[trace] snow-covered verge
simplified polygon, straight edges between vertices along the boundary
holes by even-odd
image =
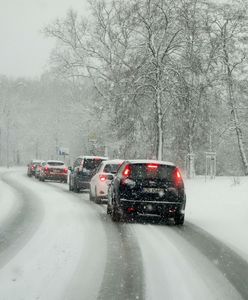
[[[237,178],[229,177],[217,177],[212,180],[209,179],[205,180],[205,177],[197,177],[191,180],[185,180],[187,199],[186,220],[202,228],[226,244],[248,261],[248,242],[247,238],[248,222],[248,177],[242,177]]]
[[[18,209],[18,203],[16,200],[16,196],[12,189],[10,189],[10,188],[7,184],[0,180],[0,226],[1,228],[1,224],[7,220],[13,212],[14,211]],[[0,169],[0,178],[5,169],[1,168]]]
[[[104,270],[106,253],[106,242],[105,233],[96,211],[87,205],[78,197],[35,180],[24,175],[23,169],[14,168],[8,171],[0,169],[0,177],[2,174],[4,182],[0,180],[0,228],[9,215],[14,213],[12,202],[25,206],[21,211],[24,219],[29,217],[30,221],[25,227],[21,223],[6,224],[12,227],[8,231],[11,235],[13,231],[19,232],[20,237],[11,241],[11,251],[5,247],[5,242],[0,245],[0,300],[25,299],[79,299],[78,293],[83,291],[86,299],[95,299],[100,288]],[[36,228],[30,234],[30,230],[34,227]],[[94,256],[94,260],[90,260],[91,256]],[[5,237],[3,233],[0,238]]]

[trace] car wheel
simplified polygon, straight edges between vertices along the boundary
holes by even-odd
[[[101,204],[101,198],[97,196],[97,190],[95,187],[95,193],[94,202],[98,204]]]
[[[75,193],[79,193],[80,190],[77,186],[75,182],[74,183],[73,189]]]
[[[112,209],[110,207],[109,202],[107,205],[107,214],[111,215],[112,211]]]
[[[89,196],[89,200],[92,201],[94,201],[94,198],[91,191],[91,187],[90,189]]]
[[[176,214],[175,218],[174,216],[175,225],[183,225],[184,223],[184,214],[177,213],[179,214]]]
[[[120,222],[121,217],[117,207],[115,203],[113,203],[112,211],[111,213],[112,221],[115,222]]]

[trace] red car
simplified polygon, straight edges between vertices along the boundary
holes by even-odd
[[[41,181],[50,180],[59,181],[67,183],[68,169],[65,165],[63,161],[52,160],[48,160],[44,165],[42,165],[40,172],[39,180]]]

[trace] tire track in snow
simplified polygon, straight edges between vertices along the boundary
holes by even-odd
[[[222,242],[217,239],[202,229],[194,225],[187,222],[186,225],[180,228],[176,228],[175,232],[177,232],[182,238],[186,240],[192,245],[196,248],[214,264],[216,268],[220,270],[225,277],[239,293],[244,299],[248,299],[248,262],[245,260],[234,251]]]
[[[217,299],[240,300],[244,296],[231,284],[226,276],[216,268],[215,264],[204,255],[193,245],[182,237],[176,232],[181,229],[174,226],[149,225],[140,225],[135,226],[135,230],[141,247],[144,264],[147,285],[146,294],[147,299],[187,299],[191,300],[196,299]],[[205,237],[201,236],[202,240]]]
[[[107,256],[105,268],[101,286],[97,299],[100,300],[125,300],[130,299],[139,300],[144,299],[144,288],[143,267],[141,254],[139,246],[129,224],[121,224],[113,223],[110,218],[106,213],[106,207],[104,206],[98,205],[88,200],[88,194],[84,193],[73,194],[77,199],[83,198],[84,204],[90,209],[95,211],[100,221],[104,231],[105,231],[107,243]],[[101,253],[105,245],[102,245],[102,248],[96,249],[92,249],[92,259],[94,260],[97,254],[101,255]],[[64,187],[56,184],[48,184],[56,188],[62,190],[66,193],[72,194]],[[82,299],[86,299],[84,291],[78,285],[78,292],[82,291],[81,293]]]
[[[116,299],[120,300],[135,299],[144,299],[144,289],[143,266],[140,249],[136,239],[128,224],[116,224],[111,221],[109,216],[106,215],[106,210],[101,215],[107,235],[107,263],[101,289],[98,298],[100,300]]]
[[[44,212],[39,200],[38,200],[37,196],[25,187],[20,184],[17,180],[11,177],[12,171],[8,171],[1,175],[1,180],[6,184],[12,189],[16,196],[17,202],[17,207],[15,211],[9,216],[8,220],[1,225],[0,232],[0,268],[2,268],[14,255],[18,253],[31,238],[35,232],[38,228],[42,220]]]

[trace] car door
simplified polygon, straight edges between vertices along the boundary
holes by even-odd
[[[77,175],[77,170],[79,166],[79,159],[80,158],[76,159],[73,165],[73,169],[70,175],[70,183],[73,188],[75,180],[76,173]]]
[[[111,206],[113,203],[113,199],[115,198],[118,202],[119,194],[119,190],[120,182],[122,177],[122,173],[125,168],[127,164],[127,163],[124,162],[120,167],[117,172],[116,175],[112,181],[110,186],[111,192],[110,200],[111,202]]]
[[[95,197],[95,190],[98,182],[99,174],[100,173],[101,173],[104,166],[104,165],[103,161],[97,168],[94,173],[95,173],[91,179],[90,184],[91,192]]]

